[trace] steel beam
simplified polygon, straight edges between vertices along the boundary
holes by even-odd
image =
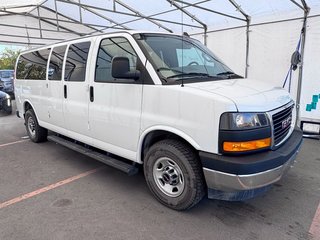
[[[193,4],[180,0],[171,0],[173,1],[181,3],[187,5],[191,7],[197,8],[208,12],[214,13],[218,15],[220,15],[234,19],[236,19],[242,21],[246,21],[246,19],[244,19],[231,15],[216,11],[206,8],[199,6],[196,4],[195,3]]]
[[[248,73],[250,65],[249,64],[249,59],[250,41],[250,28],[251,18],[241,7],[235,0],[229,0],[230,3],[245,17],[246,21],[246,60],[245,75],[246,79],[248,77]]]
[[[57,16],[61,16],[62,17],[71,20],[69,21],[61,19],[60,18],[58,23],[61,22],[71,23],[76,24],[80,24],[85,26],[89,28],[94,30],[98,31],[102,32],[101,31],[91,26],[93,26],[92,24],[82,23],[77,20],[63,14],[57,11],[53,10],[52,9],[45,6],[41,6],[42,9],[49,11],[56,14],[56,19],[57,17]],[[55,19],[51,19],[46,17],[46,18],[43,19],[51,20],[55,20]],[[57,26],[59,26],[58,24]]]
[[[60,28],[65,30],[69,32],[70,33],[77,34],[75,35],[82,36],[87,34],[85,33],[80,33],[68,28],[64,26],[61,26],[60,24]],[[56,24],[44,19],[42,19],[40,20],[50,25],[57,27],[57,25]],[[37,19],[38,17],[34,15],[30,14],[26,15],[34,18]]]
[[[47,44],[41,43],[35,43],[27,42],[29,43],[22,42],[12,41],[8,41],[0,40],[0,43],[10,44],[10,45],[14,44],[19,45],[31,45],[40,46],[45,45]]]
[[[188,11],[182,8],[182,6],[180,6],[172,0],[167,0],[167,2],[168,2],[174,6],[182,12],[188,16],[192,19],[197,22],[201,25],[202,25],[202,26],[204,30],[204,44],[207,45],[207,25],[200,20],[196,17],[194,16],[196,15],[193,15]]]
[[[27,4],[22,6],[21,5],[17,6],[0,7],[1,10],[5,11],[10,9],[25,8],[34,7],[33,11],[38,5],[32,4]]]
[[[305,11],[305,8],[300,4],[294,0],[288,0],[290,1],[304,11]]]
[[[102,10],[106,11],[106,9],[98,7],[88,5],[76,2],[73,0],[65,1],[67,0],[55,0],[57,1],[66,3],[75,5],[80,7],[85,10],[90,12],[95,15],[117,25],[123,27],[123,29],[130,30],[129,28],[125,26],[120,23],[119,23],[114,20],[103,15],[91,9]],[[110,10],[109,10],[109,11],[113,12]]]
[[[82,17],[82,10],[80,5],[79,8],[79,17],[81,24],[83,22]],[[79,4],[81,4],[81,0],[79,0]]]
[[[48,24],[52,25],[57,26],[57,25],[43,18],[36,15],[34,15],[30,13],[26,15],[23,13],[18,13],[10,12],[8,13],[13,13],[15,15],[19,15],[32,17],[32,18],[40,20],[47,23]],[[75,34],[79,36],[85,35],[88,33],[79,33],[72,30],[66,27],[62,26],[60,26],[60,28],[66,30],[67,33],[71,33]],[[39,28],[34,28],[34,30],[38,30],[40,31],[44,30],[44,29],[40,28],[40,25],[39,26]],[[6,11],[0,10],[0,12],[9,12],[7,11]],[[45,31],[51,31],[47,29],[46,29],[45,30]],[[4,25],[2,24],[0,24],[0,25]],[[56,30],[55,32],[57,32]]]
[[[143,19],[144,19],[143,17],[139,17],[135,14],[127,13],[125,12],[115,11],[103,8],[90,5],[82,4],[81,5],[83,9],[85,7],[89,12],[90,8],[106,12],[117,13],[115,14],[125,15],[133,17],[136,17],[137,19],[126,22],[126,23],[136,21]],[[154,21],[166,22],[170,23],[177,24],[181,25],[181,23],[173,22],[175,21],[170,21],[162,19],[159,19],[148,16],[145,16],[149,19],[156,20]],[[56,1],[78,5],[79,3],[63,0],[58,0]],[[120,25],[124,23],[119,23],[114,25],[111,27],[117,26],[122,26]],[[166,13],[164,12],[163,12],[154,15],[152,16],[158,15]],[[111,28],[109,27],[104,28],[106,29]],[[173,11],[171,10],[170,10],[166,12]],[[194,27],[198,27],[196,26],[191,26]],[[105,29],[100,29],[103,30]]]
[[[1,23],[0,22],[0,26],[8,27],[13,28],[25,29],[26,27],[18,25],[5,24]],[[61,30],[59,31],[50,29],[46,29],[42,28],[42,31],[54,32],[69,33],[70,33],[69,31],[65,31]],[[39,31],[39,28],[32,27],[28,27],[28,29],[32,30],[36,30]],[[1,16],[0,18],[1,20]]]
[[[310,8],[307,4],[305,0],[301,0],[301,2],[305,10],[306,13],[307,11],[307,16],[309,14],[310,10]]]
[[[301,63],[299,67],[299,71],[298,82],[297,90],[296,109],[297,107],[296,122],[299,127],[300,125],[300,121],[301,115],[300,111],[302,83],[303,77],[304,58],[305,50],[306,35],[307,29],[307,21],[310,10],[310,9],[306,3],[305,0],[301,0],[302,4],[304,8],[304,17],[303,26],[301,34]]]
[[[58,1],[54,0],[55,10],[56,19],[57,25],[57,29],[59,32],[59,22],[58,13],[57,2]]]
[[[124,3],[119,0],[114,0],[115,2],[132,12],[139,16],[156,25],[160,28],[162,28],[167,31],[172,33],[173,31],[170,29],[166,27],[152,19],[150,19],[145,15],[134,9],[128,5]]]
[[[39,30],[40,36],[42,39],[42,34],[41,19],[40,14],[39,7],[37,7],[37,11],[39,24]]]
[[[41,6],[47,2],[49,0],[44,0],[40,3],[35,5],[34,8],[27,12],[25,13],[28,14],[35,10],[36,8]]]
[[[177,9],[172,9],[158,13],[146,16],[148,18],[150,18],[157,21],[164,22],[172,24],[181,25],[181,22],[177,22],[168,20],[153,18],[156,16],[157,16],[168,13],[173,12],[179,10]],[[139,17],[136,19],[127,21],[122,23],[122,24],[126,24],[138,21],[144,19],[143,17]],[[202,27],[194,25],[188,24],[183,24],[186,26],[196,28],[202,28]],[[210,1],[211,0],[203,0],[197,3],[195,4],[199,4]],[[182,9],[190,7],[188,6],[183,6]],[[104,30],[108,28],[107,26],[106,28],[100,29],[103,30]],[[118,25],[114,25],[111,27],[115,27]]]
[[[43,37],[42,38],[40,37],[31,37],[27,35],[27,36],[20,35],[8,34],[4,34],[0,33],[0,36],[8,37],[23,38],[35,39],[42,40],[57,41],[61,41],[66,39],[53,38]]]

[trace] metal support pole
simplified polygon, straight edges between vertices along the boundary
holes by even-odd
[[[302,32],[301,41],[301,63],[299,67],[299,71],[298,82],[297,90],[296,107],[297,111],[296,118],[296,122],[297,126],[300,126],[300,113],[301,93],[302,84],[303,72],[304,59],[305,47],[306,38],[307,26],[307,20],[310,9],[306,4],[304,0],[302,0],[305,10],[304,11],[304,19]]]
[[[63,2],[69,4],[71,4],[76,5],[89,12],[90,12],[95,15],[106,20],[119,26],[123,27],[123,29],[129,30],[131,29],[127,27],[120,23],[119,23],[112,19],[105,16],[94,10],[91,9],[93,9],[105,11],[113,12],[112,10],[108,10],[103,8],[92,6],[84,4],[80,4],[74,0],[68,0],[70,1],[62,0],[57,0],[55,1]]]
[[[30,41],[28,29],[27,25],[25,25],[26,32],[28,43],[28,47],[30,47]]]
[[[40,38],[42,38],[42,32],[41,21],[39,7],[37,7],[37,12],[39,19],[39,26]]]
[[[53,10],[50,8],[43,6],[40,7],[46,10],[56,14],[56,16],[60,16],[59,20],[58,18],[58,23],[63,22],[78,24],[80,24],[89,28],[92,29],[96,30],[98,32],[103,32],[99,30],[98,30],[92,26],[96,26],[100,27],[97,25],[93,24],[81,23],[77,20],[67,16],[63,14]],[[42,17],[42,19],[53,20],[52,18],[46,18]],[[64,20],[67,19],[69,20]],[[57,17],[56,18],[57,20]]]
[[[305,11],[305,8],[298,3],[294,0],[290,0],[291,2],[304,11]]]
[[[242,21],[246,21],[246,19],[243,19],[238,17],[223,13],[218,11],[214,11],[214,10],[202,7],[197,5],[197,3],[194,3],[194,4],[180,0],[173,0],[173,1],[181,3],[187,6],[193,7],[196,8],[209,12],[217,14],[223,16]]]
[[[201,25],[202,25],[202,26],[204,30],[204,42],[206,46],[206,39],[207,25],[199,19],[193,15],[188,11],[183,8],[183,6],[180,6],[172,0],[167,0],[167,2],[168,2],[174,6],[182,12],[188,16],[192,19],[197,22]]]
[[[246,61],[245,74],[245,78],[249,77],[248,76],[249,66],[249,57],[250,39],[250,35],[249,37],[250,32],[250,28],[251,18],[241,7],[236,1],[237,0],[229,0],[230,3],[245,17],[246,21]]]
[[[207,31],[207,27],[208,26],[204,27],[204,45],[207,46],[207,36],[208,38]]]
[[[57,24],[57,29],[59,32],[59,20],[58,15],[57,2],[58,1],[54,0],[55,8],[55,12]]]
[[[81,5],[80,7],[81,3],[81,0],[79,0],[79,13],[80,23],[82,23],[82,14]]]
[[[246,31],[246,63],[245,74],[245,78],[248,78],[249,64],[249,57],[250,41],[250,20],[251,22],[250,16],[247,20]]]
[[[148,18],[147,17],[147,16],[141,13],[128,5],[124,3],[119,0],[115,0],[115,2],[132,12],[138,16],[142,17],[154,24],[160,28],[161,28],[167,31],[172,33],[173,31],[170,29],[159,23],[152,19]]]

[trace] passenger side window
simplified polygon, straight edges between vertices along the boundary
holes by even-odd
[[[19,57],[17,68],[17,79],[39,80],[46,80],[46,71],[49,53],[50,53],[50,49],[45,49],[37,51],[36,51],[24,54]]]
[[[67,81],[85,81],[86,71],[87,60],[91,42],[81,42],[83,43],[78,43],[70,45],[68,51],[67,58],[65,66],[65,74],[64,79]]]
[[[51,80],[56,80],[60,81],[62,78],[62,72],[63,62],[67,46],[61,46],[53,48],[51,55],[49,67],[48,72],[48,79]]]
[[[136,70],[137,66],[137,56],[134,50],[127,39],[122,37],[113,38],[105,39],[101,41],[98,53],[96,65],[95,80],[97,82],[113,82],[116,80],[112,77],[111,70],[111,64],[113,57],[128,57],[130,65],[130,70]]]

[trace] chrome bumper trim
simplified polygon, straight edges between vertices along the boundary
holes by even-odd
[[[206,182],[209,189],[213,189],[223,191],[237,191],[248,190],[263,187],[269,185],[278,181],[282,178],[293,165],[295,161],[296,156],[299,151],[299,148],[290,158],[286,163],[276,168],[272,169],[266,171],[253,174],[245,175],[238,175],[217,171],[207,168],[203,168],[203,170]]]

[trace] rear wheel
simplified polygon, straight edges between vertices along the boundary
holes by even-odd
[[[144,173],[149,188],[153,194],[161,203],[170,208],[177,210],[183,210],[191,208],[201,200],[205,194],[205,186],[202,169],[197,156],[191,148],[182,142],[175,140],[163,140],[153,145],[146,154],[144,166]]]
[[[31,109],[30,109],[26,112],[25,117],[25,124],[27,132],[29,137],[32,141],[37,143],[42,142],[47,140],[47,129],[43,128],[40,126],[39,125],[37,119],[33,110]]]

